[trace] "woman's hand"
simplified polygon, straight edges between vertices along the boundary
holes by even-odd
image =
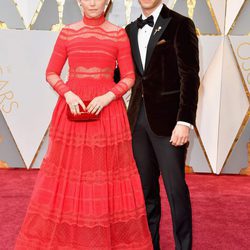
[[[68,104],[71,111],[71,113],[75,115],[80,114],[79,104],[80,105],[81,105],[84,111],[85,109],[86,111],[86,107],[80,97],[72,92],[73,91],[69,91],[64,94],[64,96],[67,104]]]
[[[89,104],[87,108],[87,109],[89,113],[98,115],[102,109],[106,106],[112,101],[115,99],[115,94],[112,92],[110,91],[105,94],[101,96],[95,97]]]

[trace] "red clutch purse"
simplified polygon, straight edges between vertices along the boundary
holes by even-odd
[[[77,105],[79,106],[80,114],[75,114],[77,115],[72,114],[70,109],[68,104],[67,107],[67,118],[71,121],[95,121],[99,119],[100,117],[100,112],[98,115],[89,113],[86,111],[84,111],[81,105]],[[91,101],[83,101],[86,107],[88,106]]]

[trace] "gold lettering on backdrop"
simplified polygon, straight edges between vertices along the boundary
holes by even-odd
[[[244,49],[243,46],[250,46],[250,43],[249,42],[245,42],[241,44],[240,44],[237,49],[237,53],[240,58],[240,59],[245,60],[250,60],[250,56],[244,55],[243,54],[240,50],[240,49]]]
[[[249,48],[250,50],[250,44],[249,42],[245,42],[241,44],[240,44],[237,49],[237,56],[243,61],[241,65],[242,70],[246,72],[248,72],[247,75],[247,83],[250,84],[250,56],[246,55],[248,54],[243,54],[245,53],[244,51],[248,51]],[[245,50],[244,49],[245,47]]]
[[[10,72],[10,68],[8,66],[5,71],[4,69],[1,65],[0,68],[0,110],[5,113],[10,113],[16,109],[18,109],[18,102],[17,102],[14,100],[15,96],[13,92],[8,88],[10,84],[11,83],[7,80],[5,80],[6,78],[4,75],[4,72]],[[3,78],[4,78],[5,78],[4,81]]]
[[[246,68],[245,63],[242,63],[242,69],[245,71],[249,71],[250,70],[250,66],[249,68]]]
[[[14,108],[18,109],[18,107],[19,107],[17,102],[11,102],[7,108],[6,109],[5,105],[2,106],[2,110],[6,113],[11,113]]]
[[[4,88],[8,83],[8,81],[1,81],[0,79],[0,90],[4,89]]]
[[[2,103],[6,100],[10,100],[14,98],[14,95],[12,91],[6,91],[8,92],[4,92],[2,93],[1,91],[0,96],[0,104],[4,104]]]

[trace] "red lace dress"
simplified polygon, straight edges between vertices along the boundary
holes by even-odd
[[[124,103],[122,95],[131,88],[134,82],[134,74],[129,42],[124,29],[111,24],[102,16],[97,19],[89,19],[85,17],[82,21],[65,27],[60,33],[55,45],[53,53],[47,69],[47,80],[60,95],[52,117],[48,150],[40,169],[29,206],[15,246],[15,250],[56,249],[107,250],[152,249],[151,237],[148,228],[140,179],[132,152],[131,135]],[[66,113],[67,105],[63,96],[70,89],[84,100],[88,100],[112,90],[117,98],[101,111],[100,120],[89,122],[72,122],[67,119]],[[65,85],[60,77],[61,70],[67,59],[69,64],[69,79]],[[118,84],[114,84],[113,77],[116,61],[120,64],[121,80]]]

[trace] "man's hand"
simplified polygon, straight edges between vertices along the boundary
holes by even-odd
[[[173,146],[181,146],[187,143],[189,139],[190,128],[188,126],[177,124],[174,129],[171,136],[170,142],[171,142]]]

